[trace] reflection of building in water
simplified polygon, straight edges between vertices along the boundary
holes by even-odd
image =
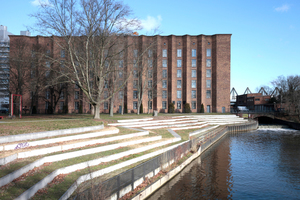
[[[210,197],[207,199],[227,199],[231,195],[230,192],[232,186],[231,181],[232,181],[231,168],[231,162],[230,145],[229,140],[225,140],[224,143],[222,138],[222,144],[220,141],[215,144],[215,146],[210,149],[202,156],[201,155],[202,161],[201,166],[205,172],[205,176],[201,182],[203,182],[203,190],[201,196],[206,197]],[[229,136],[224,136],[227,137]]]
[[[226,136],[218,142],[190,164],[174,178],[152,195],[148,200],[165,199],[227,199],[231,195],[230,191],[232,186],[231,181],[232,181],[231,168],[231,164],[230,144],[228,139],[223,140]]]

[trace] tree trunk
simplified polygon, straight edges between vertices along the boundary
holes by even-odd
[[[122,103],[121,107],[122,107],[121,111],[121,115],[125,114],[124,113],[124,96],[123,94]]]
[[[94,115],[95,112],[94,107],[95,106],[91,105],[91,115]]]
[[[95,106],[94,104],[94,119],[100,119],[100,107],[97,103]]]
[[[110,109],[110,116],[113,117],[114,101],[113,98],[114,100],[114,94],[111,98]]]
[[[140,113],[140,104],[138,100],[137,114],[138,116]]]

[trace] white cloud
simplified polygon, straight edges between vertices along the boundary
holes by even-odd
[[[51,5],[48,0],[35,0],[31,1],[31,4],[34,6],[42,6],[40,5],[47,6],[51,6]]]
[[[275,11],[280,12],[287,12],[290,8],[290,6],[286,4],[283,5],[279,7],[277,7],[276,6]]]
[[[160,24],[161,25],[162,18],[159,14],[156,18],[151,16],[147,16],[147,19],[144,20],[144,19],[141,20],[142,26],[142,28],[146,30],[147,31],[151,31],[155,29],[159,28]]]

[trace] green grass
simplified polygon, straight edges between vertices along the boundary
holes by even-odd
[[[76,181],[79,176],[98,170],[106,168],[125,161],[128,160],[147,154],[172,145],[173,145],[177,143],[171,143],[173,144],[165,145],[165,146],[143,152],[136,154],[131,155],[111,162],[102,164],[97,166],[87,168],[83,170],[69,174],[64,178],[64,181],[51,187],[47,186],[47,194],[41,195],[35,195],[33,199],[46,199],[44,198],[51,199],[59,199],[70,186]],[[146,161],[145,159],[144,161],[128,166],[117,171],[119,173],[118,174],[131,168],[136,166],[141,163]],[[100,182],[104,181],[103,177],[102,177],[92,180],[96,184]],[[116,172],[112,173],[110,174],[112,175],[107,175],[105,176],[105,180],[113,176],[116,175]],[[85,183],[86,185],[90,185],[90,183]],[[152,158],[147,159],[148,160]]]
[[[0,126],[0,136],[3,135],[11,135],[27,133],[46,131],[74,128],[90,126],[94,126],[101,125],[103,122],[96,120],[85,118],[81,119],[77,119],[65,120],[62,119],[53,121],[42,121],[28,122],[24,122],[20,121],[11,123],[1,123]]]

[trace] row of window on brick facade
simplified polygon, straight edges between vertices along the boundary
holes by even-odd
[[[177,57],[182,57],[182,49],[177,49]],[[162,52],[162,57],[167,57],[167,49],[163,49]],[[196,49],[192,49],[192,57],[196,57],[197,56],[197,52]],[[211,55],[211,49],[207,49],[207,57],[210,57]]]

